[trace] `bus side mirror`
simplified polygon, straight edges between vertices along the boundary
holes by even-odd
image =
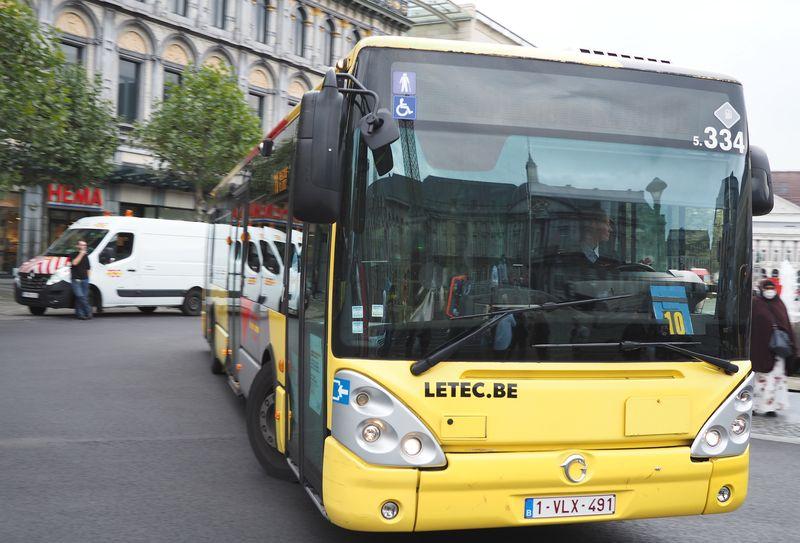
[[[330,69],[325,77],[321,90],[307,92],[302,99],[293,171],[294,195],[293,208],[294,216],[303,222],[330,224],[336,221],[339,217],[342,188],[340,166],[340,130],[342,114],[343,98],[338,89],[335,72]]]
[[[267,157],[271,156],[274,146],[274,140],[268,138],[264,140],[259,145],[259,152],[262,157]]]
[[[752,196],[752,212],[753,216],[760,216],[768,214],[772,211],[774,204],[774,197],[771,178],[771,171],[767,155],[763,149],[754,146],[750,146],[750,169]]]

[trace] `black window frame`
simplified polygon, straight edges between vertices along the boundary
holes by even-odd
[[[269,35],[270,13],[270,4],[269,0],[256,0],[254,7],[256,12],[255,23],[255,38],[257,42],[264,44],[268,44]]]
[[[118,91],[117,96],[117,116],[126,123],[131,124],[140,118],[142,77],[143,60],[125,55],[120,55],[119,58],[117,82]],[[123,107],[123,95],[121,78],[122,76],[122,66],[126,64],[135,65],[134,86],[135,91],[132,101],[132,107]],[[132,108],[132,115],[130,114]]]
[[[224,30],[226,27],[226,17],[228,8],[228,4],[227,0],[212,0],[211,5],[211,25]]]
[[[171,0],[171,10],[173,13],[183,17],[187,17],[188,7],[188,0]]]
[[[65,57],[66,62],[77,65],[82,66],[85,64],[85,60],[86,44],[71,40],[62,39],[59,43],[60,48]],[[67,54],[65,48],[73,48],[77,53],[77,60],[75,61],[71,60]]]
[[[294,52],[296,56],[303,57],[305,56],[305,51],[307,38],[306,33],[306,23],[308,19],[308,15],[302,5],[299,5],[295,11],[295,17],[293,33],[294,37]]]
[[[164,74],[163,80],[162,91],[163,100],[166,101],[171,91],[170,88],[176,86],[182,85],[183,74],[183,70],[179,68],[167,65],[165,65],[163,74]],[[168,82],[167,79],[167,74],[169,74],[172,76],[177,76],[177,83],[172,81]]]

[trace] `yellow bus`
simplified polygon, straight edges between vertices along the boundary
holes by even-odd
[[[298,479],[321,512],[339,527],[369,531],[418,531],[515,526],[722,513],[737,509],[746,499],[753,384],[749,353],[752,216],[769,212],[773,201],[767,155],[749,144],[741,84],[728,77],[688,71],[666,63],[597,55],[553,56],[532,48],[394,37],[365,38],[215,189],[210,207],[203,328],[212,349],[212,371],[226,375],[232,389],[246,398],[246,423],[252,449],[268,474]]]

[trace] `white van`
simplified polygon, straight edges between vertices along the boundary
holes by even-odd
[[[45,252],[20,266],[15,282],[15,298],[18,303],[28,306],[33,315],[43,315],[47,308],[73,307],[74,303],[70,280],[70,261],[75,254],[77,241],[83,239],[88,243],[90,267],[90,303],[99,312],[108,307],[137,307],[144,312],[152,312],[159,306],[179,307],[185,315],[200,315],[205,244],[208,225],[204,223],[183,221],[114,216],[82,218],[71,225]]]

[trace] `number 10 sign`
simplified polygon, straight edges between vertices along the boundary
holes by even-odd
[[[668,325],[670,335],[693,335],[693,328],[686,293],[685,287],[681,286],[650,286],[654,317],[658,320],[664,322]]]

